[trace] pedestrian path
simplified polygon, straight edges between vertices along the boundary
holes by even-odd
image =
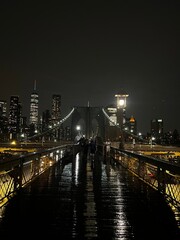
[[[88,239],[127,240],[147,240],[151,239],[176,240],[180,240],[179,230],[177,226],[172,212],[160,195],[119,165],[115,164],[108,159],[104,159],[96,153],[93,163],[88,154],[86,159],[80,152],[72,161],[63,166],[59,162],[52,167],[14,197],[8,205],[0,224],[0,236],[8,238],[23,239],[29,238],[38,239],[42,239],[45,237],[51,239],[61,239],[66,240],[71,239],[84,240]]]

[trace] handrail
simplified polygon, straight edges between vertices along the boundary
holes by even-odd
[[[148,156],[130,151],[111,147],[111,157],[117,162],[127,169],[156,190],[158,190],[165,198],[169,204],[173,208],[171,209],[176,209],[180,210],[180,165],[178,164],[159,159],[151,156]]]
[[[5,160],[0,162],[0,208],[5,206],[11,196],[19,189],[25,186],[32,181],[50,167],[65,156],[66,152],[68,149],[72,150],[74,144],[65,144],[67,145],[62,145],[47,149],[42,149],[39,151],[32,153],[28,153],[5,161]],[[72,152],[73,155],[73,151]]]
[[[172,162],[169,162],[164,160],[158,159],[154,157],[150,156],[146,156],[141,154],[136,153],[126,150],[121,150],[121,152],[122,152],[129,155],[133,157],[137,157],[138,159],[151,164],[157,167],[158,167],[162,168],[166,170],[173,171],[174,174],[180,175],[180,165],[176,164]]]

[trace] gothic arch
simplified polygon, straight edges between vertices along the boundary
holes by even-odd
[[[74,139],[77,134],[77,130],[76,127],[77,125],[81,125],[81,130],[83,135],[87,138],[98,136],[99,137],[103,140],[105,139],[105,126],[106,120],[101,107],[75,107],[75,109],[72,115],[71,127],[72,131],[72,139]]]

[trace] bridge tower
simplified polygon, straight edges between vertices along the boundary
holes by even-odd
[[[120,143],[120,148],[124,148],[124,141],[123,130],[126,120],[126,104],[127,106],[126,102],[127,102],[126,100],[129,95],[127,93],[123,92],[119,93],[114,96],[117,98],[117,126],[119,126],[118,131]]]
[[[91,107],[88,105],[88,106],[83,107],[77,106],[79,107],[74,107],[75,109],[72,115],[71,127],[72,135],[72,140],[74,140],[77,134],[77,130],[76,128],[78,125],[81,126],[81,134],[83,135],[88,139],[92,137],[100,137],[103,141],[105,138],[105,117],[102,111],[102,107]]]

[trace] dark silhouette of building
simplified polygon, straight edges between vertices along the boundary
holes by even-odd
[[[20,132],[21,117],[22,113],[22,106],[20,102],[19,101],[19,96],[11,96],[10,98],[9,115],[8,119],[8,123],[9,139],[17,139]]]

